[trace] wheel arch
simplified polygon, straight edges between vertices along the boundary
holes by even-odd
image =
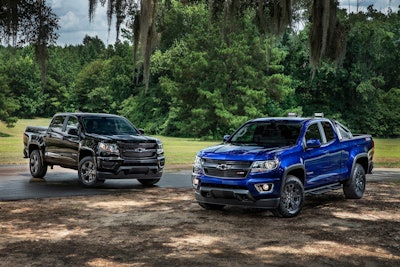
[[[368,154],[366,153],[360,153],[362,154],[358,154],[354,159],[352,164],[352,168],[351,170],[353,171],[356,165],[356,164],[360,164],[363,168],[366,174],[367,172],[368,174],[368,165],[369,167],[368,158]]]
[[[297,177],[301,181],[304,186],[305,184],[306,177],[305,172],[305,167],[301,164],[296,164],[286,168],[284,174],[282,184],[284,184],[288,176],[292,175]]]
[[[84,158],[88,156],[94,157],[95,155],[94,151],[92,150],[87,149],[84,149],[80,150],[79,154],[79,158],[78,163]]]
[[[28,150],[28,156],[33,152],[31,151],[38,150],[42,153],[44,152],[44,147],[39,145],[38,143],[31,143],[30,145],[29,143]]]
[[[45,159],[44,154],[45,150],[44,146],[42,146],[37,143],[31,143],[30,145],[29,143],[28,149],[28,153],[27,157],[29,158],[32,152],[32,151],[37,150],[39,151],[39,154],[41,158],[42,162],[46,162]]]

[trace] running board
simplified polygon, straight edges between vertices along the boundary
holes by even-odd
[[[310,189],[306,190],[305,191],[306,194],[310,194],[315,195],[325,193],[333,190],[337,190],[342,188],[342,185],[339,181],[338,183],[326,185],[321,187],[315,188]]]

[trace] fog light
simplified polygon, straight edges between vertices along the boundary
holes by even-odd
[[[255,188],[256,188],[258,192],[263,193],[267,193],[272,191],[273,189],[273,184],[271,183],[263,183],[261,184],[255,184]]]
[[[197,188],[199,184],[199,180],[196,176],[192,176],[192,184],[193,188]]]
[[[269,191],[270,189],[270,185],[268,184],[263,184],[262,186],[262,190],[265,191]]]

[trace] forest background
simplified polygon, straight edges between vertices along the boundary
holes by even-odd
[[[370,6],[366,12],[348,13],[344,10],[339,10],[337,16],[347,31],[346,52],[340,62],[322,59],[317,68],[313,68],[310,62],[308,11],[297,15],[297,23],[304,22],[302,29],[286,28],[280,36],[261,32],[255,25],[256,9],[248,7],[230,24],[225,24],[222,17],[212,19],[205,1],[192,1],[189,5],[182,1],[172,1],[167,10],[160,9],[156,18],[158,40],[151,57],[149,82],[147,87],[143,73],[144,58],[139,57],[135,62],[132,42],[122,40],[107,46],[96,36],[86,36],[80,45],[54,46],[48,47],[48,59],[44,84],[40,65],[36,60],[34,45],[16,46],[0,46],[0,119],[12,126],[18,118],[51,117],[55,112],[76,111],[116,113],[126,117],[150,134],[208,139],[219,139],[225,134],[229,134],[242,123],[253,118],[267,116],[285,116],[289,112],[296,112],[301,115],[311,116],[316,112],[322,112],[328,117],[338,119],[355,132],[372,134],[377,137],[400,137],[400,11],[383,13]],[[126,23],[121,32],[125,40],[132,40],[133,30]]]

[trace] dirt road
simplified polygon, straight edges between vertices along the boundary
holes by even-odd
[[[320,196],[307,197],[304,209],[298,218],[286,219],[273,217],[271,212],[237,208],[228,208],[222,211],[205,211],[195,203],[191,189],[156,188],[138,189],[112,195],[83,196],[0,202],[0,266],[319,266],[400,266],[400,180],[375,180],[368,182],[365,196],[359,200],[345,200],[341,191],[336,191]]]

